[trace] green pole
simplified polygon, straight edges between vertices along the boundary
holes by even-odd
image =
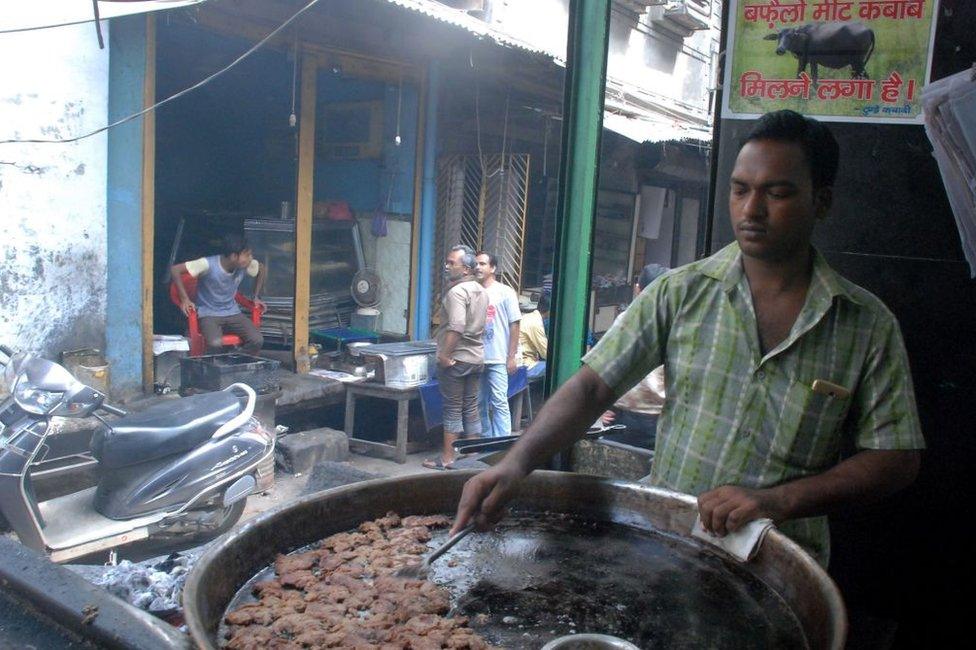
[[[560,167],[552,305],[547,372],[545,390],[547,395],[564,383],[578,370],[585,347],[590,280],[594,214],[596,202],[609,32],[611,0],[570,0],[566,77],[564,91],[561,162]]]

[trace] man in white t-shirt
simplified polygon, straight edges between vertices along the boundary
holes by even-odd
[[[493,254],[482,251],[476,255],[476,278],[484,287],[489,299],[488,314],[483,337],[484,341],[485,361],[482,383],[480,405],[483,435],[496,437],[510,435],[512,430],[511,416],[508,401],[508,375],[515,372],[519,337],[519,322],[522,316],[515,290],[496,280],[497,260]]]

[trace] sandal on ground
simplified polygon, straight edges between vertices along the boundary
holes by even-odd
[[[453,463],[444,463],[441,457],[425,459],[422,464],[425,468],[440,470],[452,470],[456,469],[453,465]]]

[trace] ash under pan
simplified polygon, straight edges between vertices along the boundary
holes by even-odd
[[[545,513],[508,517],[494,532],[471,535],[434,564],[429,579],[451,591],[453,614],[470,616],[470,626],[496,646],[510,648],[540,647],[558,636],[584,632],[610,634],[627,640],[640,647],[695,648],[807,648],[800,623],[785,602],[757,577],[686,538],[605,522],[594,522],[572,515]],[[269,578],[274,568],[266,568],[239,590],[226,611],[252,601],[251,585]],[[446,531],[436,531],[429,545],[433,547],[446,539]]]

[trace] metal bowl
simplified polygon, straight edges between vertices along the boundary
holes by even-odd
[[[335,533],[346,531],[392,510],[403,515],[453,513],[465,481],[476,472],[458,471],[367,481],[315,494],[265,513],[216,541],[192,568],[182,596],[187,627],[195,643],[202,648],[218,648],[218,629],[227,609],[243,585],[273,562],[276,554],[293,551]],[[524,512],[568,513],[596,522],[609,522],[647,531],[656,531],[688,538],[697,510],[695,498],[636,484],[570,473],[538,471],[529,476],[513,506]],[[770,532],[757,556],[741,568],[777,594],[796,618],[811,649],[842,648],[846,639],[847,621],[842,600],[834,583],[814,560],[787,537],[775,530]]]
[[[368,347],[373,344],[367,342],[361,341],[359,342],[353,342],[346,344],[346,349],[349,354],[353,356],[360,356],[361,349]]]
[[[563,636],[553,640],[543,646],[541,650],[640,650],[636,645],[617,637],[601,634],[585,634],[580,634]]]

